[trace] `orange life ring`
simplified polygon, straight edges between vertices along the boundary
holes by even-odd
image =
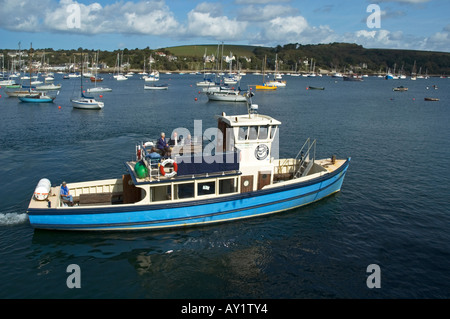
[[[161,175],[164,176],[169,177],[169,178],[174,176],[177,174],[178,166],[176,162],[172,159],[167,159],[160,163],[159,167]],[[165,167],[165,165],[169,164],[169,163],[173,165],[173,171],[167,175],[164,169]]]

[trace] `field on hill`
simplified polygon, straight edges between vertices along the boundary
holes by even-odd
[[[175,56],[198,57],[203,57],[206,48],[206,55],[216,55],[214,56],[222,55],[222,45],[189,45],[185,46],[180,46],[164,48],[166,50],[170,52]],[[230,55],[230,51],[234,56],[239,57],[247,56],[245,57],[252,57],[256,55],[252,51],[257,47],[253,46],[233,45],[229,45],[223,44],[223,55]]]

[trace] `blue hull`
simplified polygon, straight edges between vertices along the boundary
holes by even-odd
[[[128,230],[172,228],[210,224],[266,215],[288,210],[312,203],[339,191],[343,182],[350,160],[349,158],[337,171],[312,180],[251,192],[210,199],[160,204],[138,205],[114,205],[108,206],[45,209],[28,209],[30,224],[35,228],[46,229],[73,230]]]
[[[50,99],[39,99],[35,98],[19,97],[19,98],[22,102],[31,103],[49,103],[53,102],[53,99],[49,98]]]

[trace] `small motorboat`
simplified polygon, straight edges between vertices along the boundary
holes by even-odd
[[[322,87],[318,87],[308,86],[308,89],[311,90],[323,90],[326,88]]]
[[[363,80],[362,76],[354,75],[350,75],[346,76],[343,76],[343,80],[346,81],[355,81],[359,82],[363,81]]]
[[[154,84],[152,85],[144,85],[144,89],[149,90],[167,90],[168,88],[168,84]]]
[[[55,97],[47,95],[45,92],[39,92],[36,94],[32,94],[24,96],[20,96],[18,97],[20,101],[27,103],[52,103],[55,98]]]
[[[60,90],[62,86],[61,84],[56,84],[50,83],[52,84],[46,84],[38,86],[35,89],[38,91],[45,91]]]
[[[258,90],[275,90],[279,87],[277,86],[268,84],[266,81],[263,85],[255,85],[255,89]]]
[[[112,92],[112,89],[111,88],[101,87],[93,87],[95,88],[91,88],[87,89],[87,92],[90,93],[99,93],[108,92]]]
[[[93,77],[90,77],[91,82],[99,82],[103,81],[103,78],[99,77],[91,76]]]

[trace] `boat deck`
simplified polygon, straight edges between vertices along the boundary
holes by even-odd
[[[324,168],[329,172],[332,172],[336,170],[343,165],[346,161],[345,159],[335,159],[333,163],[333,161],[331,158],[327,158],[325,159],[315,160],[315,163],[318,164]]]
[[[158,164],[153,164],[149,167],[148,171],[148,175],[142,178],[138,177],[138,175],[135,170],[136,161],[130,161],[125,163],[128,170],[135,180],[136,184],[142,184],[158,182],[166,182],[170,180],[176,181],[181,180],[192,180],[194,177],[198,179],[204,178],[208,178],[224,176],[236,175],[240,175],[240,172],[236,170],[225,171],[221,171],[212,173],[197,173],[190,175],[176,175],[173,177],[167,177],[160,174],[160,170]],[[168,173],[174,169],[170,168]]]
[[[50,202],[50,207],[53,208],[58,207],[60,203],[60,197],[59,199],[60,189],[60,185],[51,187],[50,192],[47,198],[47,200],[36,200],[33,195],[32,197],[29,206],[31,208],[48,208]]]

